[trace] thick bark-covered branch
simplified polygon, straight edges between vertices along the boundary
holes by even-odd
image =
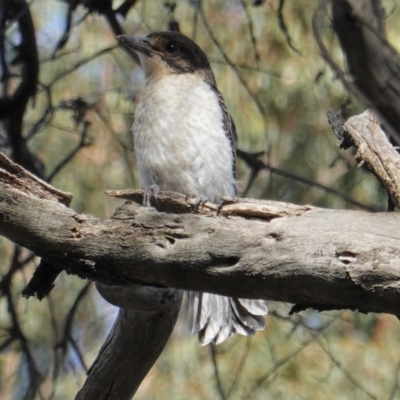
[[[290,302],[322,309],[343,308],[398,314],[400,310],[400,293],[398,289],[400,274],[399,226],[400,215],[381,213],[374,214],[353,211],[329,210],[265,201],[243,201],[224,206],[217,217],[212,204],[200,214],[187,213],[185,196],[169,193],[160,195],[156,206],[165,211],[170,210],[174,213],[161,212],[132,203],[120,208],[111,219],[101,220],[91,216],[79,214],[57,202],[41,199],[14,189],[8,184],[2,183],[0,205],[0,234],[26,247],[53,264],[64,267],[68,272],[108,284],[128,284],[134,282],[188,290],[207,291],[232,296],[269,299]],[[143,192],[137,191],[134,196],[142,198]]]
[[[102,347],[97,358],[88,372],[88,377],[83,387],[77,395],[76,400],[122,400],[131,398],[150,369],[161,353],[172,331],[179,313],[182,296],[182,292],[177,290],[142,287],[137,291],[151,291],[141,296],[133,296],[131,287],[126,294],[128,302],[132,303],[132,296],[135,300],[133,307],[126,307],[121,309],[112,329]],[[104,297],[108,297],[104,290],[112,297],[121,292],[121,287],[104,287],[97,285]],[[143,305],[143,299],[146,303],[145,310],[141,309]]]

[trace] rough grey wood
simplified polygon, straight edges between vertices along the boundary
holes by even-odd
[[[65,267],[69,272],[108,284],[118,284],[136,282],[189,290],[207,291],[232,296],[278,300],[326,309],[343,308],[398,314],[400,301],[399,281],[400,275],[400,215],[395,213],[371,213],[352,211],[330,210],[272,202],[254,202],[251,207],[257,218],[249,218],[246,210],[241,212],[242,204],[230,204],[225,207],[238,216],[216,215],[214,211],[203,210],[204,214],[169,214],[132,203],[118,209],[112,219],[101,220],[91,216],[79,214],[59,203],[32,197],[1,184],[0,209],[0,234],[30,249],[40,256]],[[159,196],[159,203],[170,204],[173,209],[185,203],[185,196],[166,193]]]
[[[152,303],[152,310],[138,311],[141,306],[141,302],[134,304],[135,309],[131,308],[121,309],[112,329],[88,373],[88,377],[83,387],[76,396],[76,400],[130,400],[162,351],[172,331],[179,313],[182,296],[182,291],[170,289],[153,289],[158,291],[156,298],[163,296],[163,302]],[[120,288],[112,288],[113,296],[119,292]],[[106,291],[111,289],[104,287],[102,289]],[[128,300],[130,295],[125,290]]]
[[[380,123],[372,111],[368,110],[359,115],[349,118],[344,125],[344,141],[352,144],[356,149],[355,158],[358,162],[360,167],[364,167],[372,172],[383,186],[394,205],[400,208],[400,154],[393,148],[386,135],[383,131]]]

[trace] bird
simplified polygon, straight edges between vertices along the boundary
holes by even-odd
[[[215,77],[205,53],[194,41],[179,32],[165,31],[157,31],[146,36],[118,35],[117,40],[133,59],[139,58],[145,77],[145,85],[139,103],[136,108],[132,130],[139,177],[143,186],[146,191],[168,190],[193,195],[200,199],[217,202],[219,197],[226,196],[235,197],[237,192],[235,159],[237,135],[234,122],[228,111],[225,101],[217,86]],[[189,292],[189,311],[192,333],[197,333],[200,343],[204,345],[211,343],[219,344],[234,334],[249,336],[265,328],[265,316],[269,312],[264,300],[243,299],[233,298],[207,293]]]

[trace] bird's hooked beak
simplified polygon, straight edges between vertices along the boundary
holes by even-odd
[[[120,45],[122,45],[129,53],[137,55],[137,53],[141,53],[147,56],[147,57],[151,57],[153,53],[156,53],[151,46],[148,38],[143,36],[137,36],[127,35],[123,34],[125,35],[120,35],[116,37],[116,38]]]

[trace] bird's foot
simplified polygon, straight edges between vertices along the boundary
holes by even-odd
[[[194,194],[191,193],[186,196],[186,201],[188,201],[188,199],[192,199],[196,200],[191,204],[192,210],[194,213],[198,213],[200,209],[200,207],[202,207],[209,201],[207,197],[203,196],[198,196]]]
[[[160,187],[157,185],[150,185],[149,187],[145,189],[145,193],[143,199],[143,205],[147,207],[151,207],[151,202],[152,198],[156,200],[157,200],[157,197],[160,191]]]
[[[224,206],[225,206],[239,202],[236,200],[238,199],[227,197],[223,197],[221,198],[221,202],[218,206],[216,214],[219,215]]]

